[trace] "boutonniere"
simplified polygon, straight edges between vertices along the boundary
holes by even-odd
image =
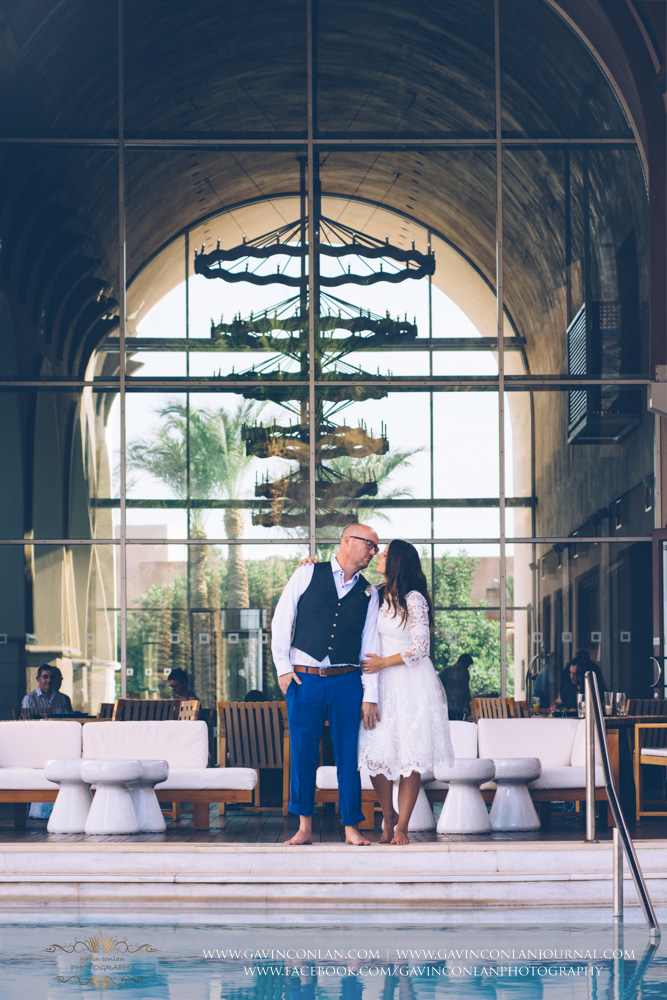
[[[365,590],[364,592],[365,596],[370,597],[371,597],[372,593],[372,586],[369,585]]]

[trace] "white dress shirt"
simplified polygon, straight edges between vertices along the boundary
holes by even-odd
[[[272,621],[272,655],[279,676],[292,671],[294,663],[309,666],[332,666],[328,654],[323,660],[319,661],[291,645],[294,624],[299,600],[310,584],[314,570],[314,564],[306,564],[297,568],[287,584],[277,605]],[[368,654],[378,654],[377,618],[379,605],[377,589],[373,586],[368,606],[361,642],[360,661]],[[351,591],[360,576],[359,571],[348,581],[344,581],[344,571],[334,556],[331,561],[334,581],[339,600]],[[378,674],[361,674],[364,690],[363,701],[377,703]]]

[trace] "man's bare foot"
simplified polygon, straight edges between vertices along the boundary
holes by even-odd
[[[284,842],[285,845],[295,846],[312,844],[312,834],[305,831],[299,830],[292,838]]]
[[[393,838],[390,842],[391,845],[402,846],[409,844],[409,838],[406,830],[401,829],[400,827],[396,827]]]
[[[298,846],[312,844],[312,817],[308,816],[301,816],[299,828],[296,834],[291,838],[285,841],[285,845],[294,846]]]
[[[355,826],[345,826],[345,842],[347,845],[360,846],[370,846],[370,842],[363,837]]]
[[[391,821],[384,819],[383,824],[383,834],[377,843],[382,844],[387,844],[391,843],[394,833],[394,829],[399,817],[395,811],[392,811]]]

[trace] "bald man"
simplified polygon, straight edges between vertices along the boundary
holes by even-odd
[[[361,574],[377,553],[379,538],[368,525],[350,524],[343,530],[337,554],[328,562],[300,566],[291,577],[277,605],[272,624],[272,652],[281,689],[286,698],[290,732],[291,762],[289,811],[300,816],[299,830],[286,844],[299,845],[312,843],[312,821],[320,740],[328,717],[338,776],[339,808],[347,843],[362,847],[368,844],[356,827],[363,820],[360,779],[357,762],[357,746],[360,717],[366,728],[374,728],[379,718],[377,702],[377,674],[362,675],[360,665],[365,655],[377,652],[378,595]]]

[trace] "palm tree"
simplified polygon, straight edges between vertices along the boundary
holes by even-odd
[[[243,424],[256,422],[263,404],[243,400],[232,413],[222,408],[192,408],[179,400],[171,400],[157,412],[161,423],[151,435],[132,442],[128,448],[128,468],[148,473],[163,482],[175,497],[199,500],[221,499],[232,501],[239,499],[245,475],[252,458],[246,455],[241,433]],[[190,518],[190,537],[201,540],[202,544],[188,547],[192,607],[205,608],[211,607],[206,572],[207,550],[204,512],[198,506],[189,509]],[[249,602],[247,570],[240,543],[228,546],[226,603],[229,608],[248,608]],[[219,663],[216,680],[201,675],[210,673],[203,669],[204,648],[193,642],[194,679],[200,690],[226,698],[226,679]],[[229,506],[224,513],[225,535],[237,543],[243,537],[244,525],[242,510]],[[219,623],[214,623],[213,634],[219,633]],[[213,607],[219,606],[219,601],[212,601]]]

